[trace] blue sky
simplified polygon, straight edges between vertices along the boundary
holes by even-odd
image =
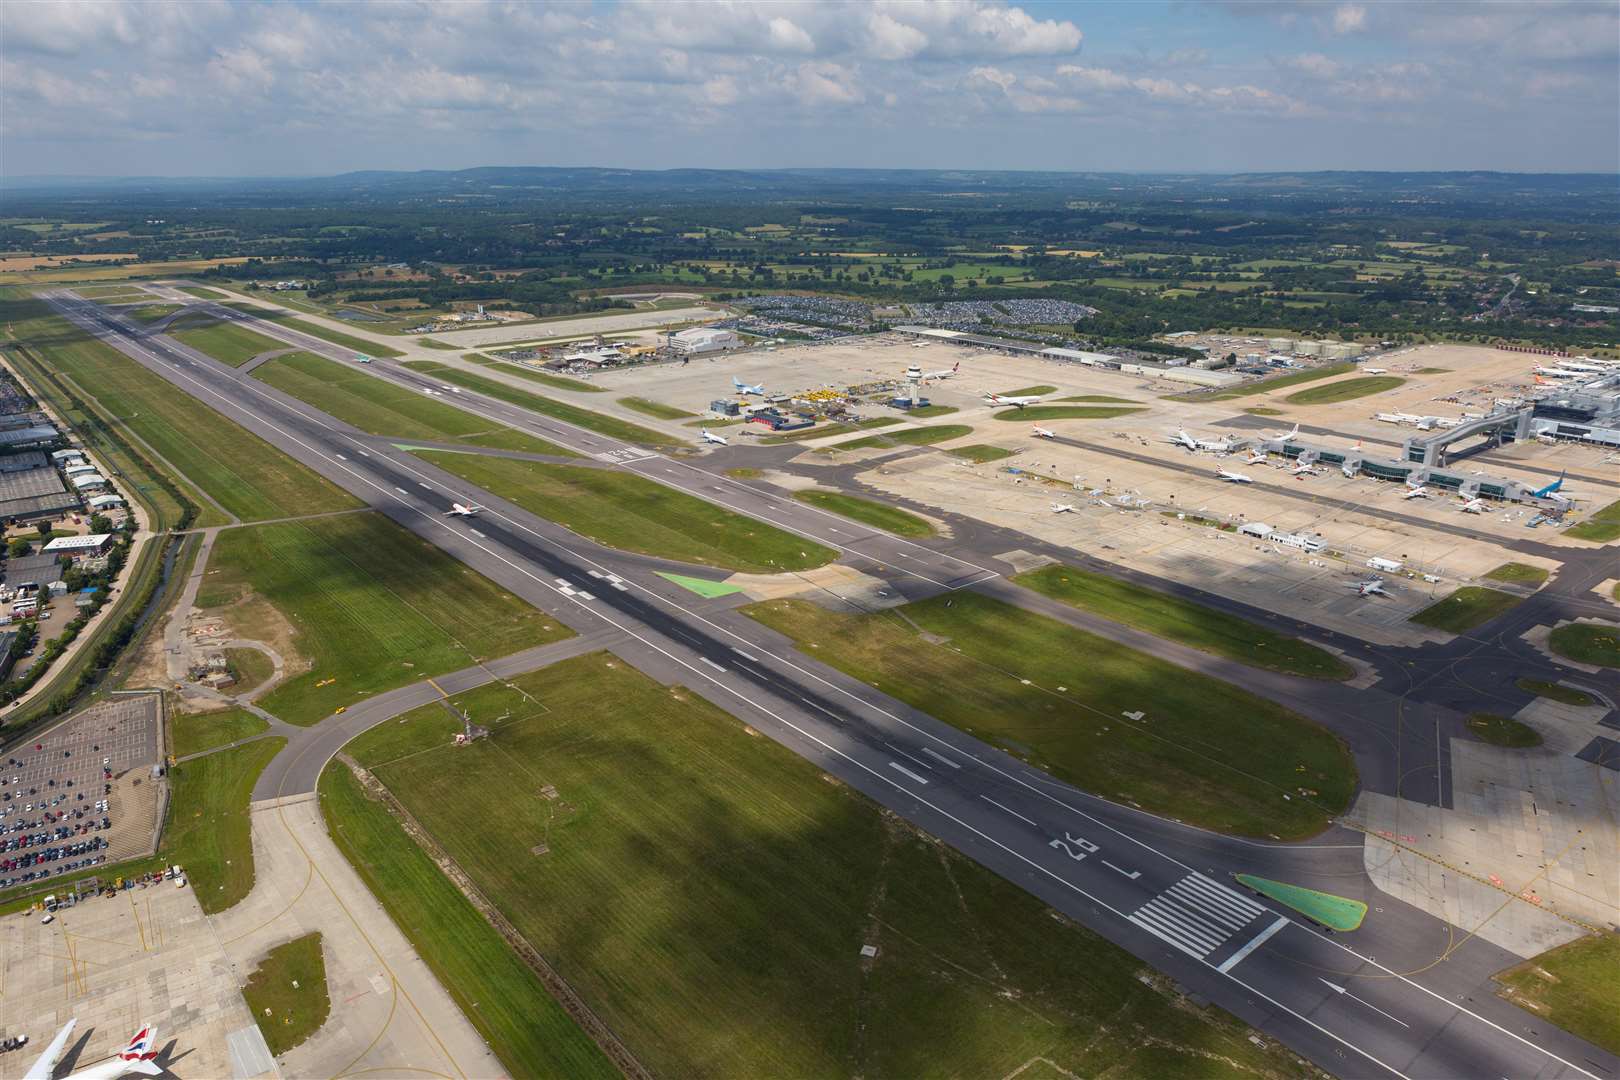
[[[1203,171],[1351,169],[1491,169],[1620,172],[1620,3],[1370,2],[1167,3],[811,2],[804,0],[606,0],[600,3],[402,2],[300,4],[193,0],[184,4],[8,1],[0,10],[0,169],[11,175],[314,175],[358,169],[455,168],[487,164],[598,165],[651,168],[832,166]]]

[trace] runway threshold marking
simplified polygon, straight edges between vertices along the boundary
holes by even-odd
[[[1273,936],[1289,925],[1289,920],[1279,916],[1272,924],[1258,934],[1225,961],[1216,970],[1223,974],[1227,973]]]
[[[925,778],[915,773],[896,762],[892,761],[888,763],[890,767],[913,780],[919,784],[926,786],[929,781]]]

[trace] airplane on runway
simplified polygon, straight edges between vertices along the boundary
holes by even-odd
[[[1484,513],[1489,507],[1485,500],[1480,498],[1473,498],[1462,503],[1459,508],[1462,512],[1476,514]]]
[[[1402,495],[1403,500],[1408,500],[1416,498],[1426,498],[1430,497],[1430,492],[1425,485],[1420,484],[1416,486],[1409,486],[1408,490]]]
[[[1037,425],[1033,427],[1033,437],[1052,439],[1056,438],[1055,432],[1049,429]]]
[[[763,395],[765,392],[764,384],[752,385],[744,383],[735,376],[733,376],[732,381],[734,388],[740,393],[746,395]]]
[[[723,446],[729,445],[727,439],[706,429],[700,429],[700,433],[703,439],[707,442]]]
[[[1201,451],[1222,454],[1228,453],[1233,449],[1234,443],[1230,438],[1223,438],[1219,440],[1209,440],[1197,438],[1178,428],[1174,435],[1168,438],[1171,443],[1182,447],[1190,451],[1197,452]]]
[[[465,505],[454,501],[451,509],[445,512],[445,516],[454,516],[471,517],[480,513],[486,509],[478,504],[469,504]]]
[[[156,1057],[156,1032],[150,1025],[143,1025],[135,1034],[125,1048],[106,1061],[71,1074],[64,1080],[116,1080],[127,1075],[158,1076],[166,1071],[152,1060]],[[24,1075],[24,1080],[52,1080],[57,1064],[77,1024],[76,1017],[67,1022],[45,1050]]]
[[[1072,512],[1076,509],[1074,505],[1066,503],[1053,503],[1050,508],[1052,513],[1056,514]]]
[[[943,380],[953,378],[958,372],[960,365],[960,360],[951,367],[953,368],[921,373],[920,378],[923,381]]]
[[[1245,474],[1230,471],[1223,469],[1217,469],[1216,475],[1218,479],[1228,482],[1239,483],[1253,483],[1252,478]]]
[[[353,358],[355,363],[368,364],[372,363],[373,358],[364,354],[356,354]]]
[[[1360,597],[1377,596],[1387,596],[1391,595],[1383,588],[1383,579],[1375,577],[1363,582],[1348,583],[1348,587],[1355,589]]]
[[[991,393],[984,395],[986,401],[993,406],[1010,406],[1021,409],[1029,405],[1034,404],[1044,399],[1043,396],[1016,396],[1012,397]]]

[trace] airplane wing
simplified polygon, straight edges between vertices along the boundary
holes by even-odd
[[[67,1022],[24,1075],[24,1080],[52,1080],[56,1065],[64,1050],[76,1026],[77,1018],[73,1018]]]

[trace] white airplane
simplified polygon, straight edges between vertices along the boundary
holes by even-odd
[[[149,1025],[143,1025],[124,1048],[108,1060],[72,1074],[64,1080],[113,1080],[130,1075],[161,1076],[165,1070],[153,1061],[156,1056],[156,1031]],[[52,1080],[57,1063],[68,1043],[77,1024],[77,1018],[72,1018],[61,1030],[24,1075],[24,1080]]]
[[[733,376],[732,381],[734,387],[739,393],[747,395],[762,395],[766,392],[763,384],[756,385],[752,385],[741,382],[737,377]]]
[[[1249,457],[1245,459],[1244,464],[1251,465],[1263,464],[1267,462],[1267,456],[1263,451],[1255,450],[1251,452]]]
[[[1032,432],[1033,437],[1052,439],[1056,438],[1055,432],[1050,429],[1035,425]]]
[[[453,501],[451,509],[445,512],[445,516],[452,516],[473,517],[486,509],[478,504],[463,504]]]
[[[1466,513],[1478,514],[1486,512],[1489,507],[1485,500],[1480,498],[1473,498],[1462,503],[1458,509]]]
[[[1387,373],[1388,369],[1380,367],[1364,367],[1362,370],[1365,374],[1378,375]]]
[[[1076,508],[1074,505],[1066,503],[1053,503],[1050,508],[1051,512],[1055,514],[1074,512]]]
[[[1285,441],[1291,440],[1295,438],[1299,435],[1299,425],[1297,422],[1289,432],[1271,434],[1269,438],[1276,440]]]
[[[921,373],[920,377],[922,381],[943,380],[953,378],[958,372],[960,365],[960,360],[951,367],[953,368]]]
[[[1376,577],[1363,582],[1349,583],[1348,587],[1355,589],[1360,597],[1377,596],[1389,596],[1388,592],[1383,588],[1383,580]]]
[[[1007,396],[991,393],[985,395],[985,399],[991,406],[1011,406],[1020,409],[1043,400],[1043,396]]]
[[[1315,466],[1313,462],[1302,462],[1291,468],[1291,475],[1298,476],[1315,474]]]
[[[1532,375],[1556,379],[1584,378],[1589,376],[1587,372],[1575,371],[1559,367],[1543,367],[1539,365],[1532,369]]]
[[[1245,474],[1230,471],[1223,469],[1217,469],[1216,477],[1223,481],[1237,483],[1253,483],[1252,478]]]
[[[1231,439],[1209,440],[1195,438],[1182,429],[1177,429],[1176,434],[1168,439],[1171,443],[1195,452],[1200,451],[1224,454],[1231,451],[1233,444]]]
[[[1425,485],[1420,485],[1414,487],[1410,487],[1401,497],[1406,500],[1417,498],[1428,498],[1431,494]]]
[[[728,445],[728,440],[724,437],[714,433],[706,429],[700,429],[700,433],[703,439],[707,442],[723,446]]]

